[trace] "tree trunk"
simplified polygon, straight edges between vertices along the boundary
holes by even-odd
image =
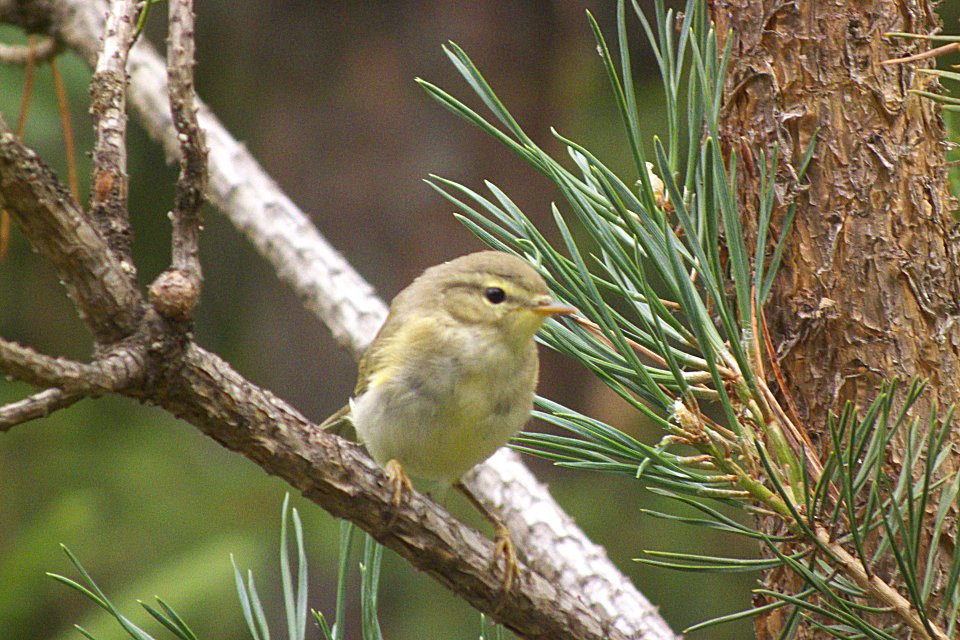
[[[869,404],[883,380],[925,378],[930,382],[916,413],[925,418],[935,402],[944,407],[957,402],[960,349],[957,230],[951,214],[955,204],[947,183],[943,121],[930,101],[907,92],[911,89],[928,89],[937,83],[912,64],[882,66],[882,61],[916,52],[911,41],[883,37],[886,32],[932,33],[940,24],[928,0],[835,2],[788,2],[765,0],[714,0],[709,8],[723,40],[731,33],[732,45],[720,137],[727,152],[737,151],[741,215],[748,230],[756,225],[759,150],[779,144],[781,155],[778,177],[781,216],[792,196],[797,195],[797,215],[766,317],[787,386],[815,444],[827,447],[826,419],[829,412],[838,413],[846,401]],[[794,172],[818,127],[819,135],[805,190],[798,189]],[[772,612],[757,621],[757,638],[776,638],[782,625],[782,617]],[[795,589],[782,573],[765,576],[772,589]],[[960,433],[955,429],[949,437],[955,451],[946,468],[957,468]],[[902,458],[894,452],[887,461],[894,473]]]

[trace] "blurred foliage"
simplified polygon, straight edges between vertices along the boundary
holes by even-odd
[[[484,137],[443,112],[412,82],[415,74],[458,87],[439,46],[450,38],[467,48],[527,129],[552,153],[561,149],[546,129],[552,124],[575,139],[588,139],[612,169],[628,166],[619,121],[583,10],[589,7],[606,33],[613,32],[613,2],[381,3],[341,0],[318,3],[241,3],[207,0],[198,7],[198,86],[201,95],[321,229],[388,298],[425,266],[479,248],[450,214],[450,207],[419,181],[431,171],[477,185],[487,178],[508,190],[522,208],[548,220],[552,188]],[[201,638],[248,639],[230,568],[231,551],[257,574],[263,600],[275,619],[283,611],[276,565],[277,519],[286,485],[160,410],[104,397],[0,435],[0,638],[78,638],[74,622],[106,640],[122,637],[106,614],[43,574],[69,570],[57,543],[66,543],[125,612],[158,593],[182,615]],[[355,366],[220,215],[208,211],[202,247],[206,281],[196,332],[201,343],[220,354],[246,376],[278,393],[317,421],[341,405],[354,384]],[[536,474],[548,481],[555,496],[677,628],[749,604],[750,576],[705,578],[639,566],[630,561],[644,548],[679,549],[700,545],[704,553],[749,554],[752,550],[729,534],[694,540],[690,529],[644,518],[640,508],[663,509],[666,504],[628,479],[556,470],[534,461]],[[10,253],[0,265],[0,334],[50,353],[83,358],[91,343],[54,274],[14,229]],[[419,628],[442,629],[446,638],[476,638],[477,614],[389,552],[384,557],[380,604],[384,636],[391,640],[420,639]],[[141,282],[149,282],[169,261],[167,211],[171,205],[175,173],[132,118],[129,137],[130,199]],[[634,418],[628,407],[570,363],[547,355],[541,392],[649,441],[659,437]],[[333,610],[338,523],[313,505],[296,497],[306,537],[312,609]],[[62,176],[66,168],[48,67],[39,68],[25,139]],[[59,58],[70,97],[83,195],[90,168],[89,69],[69,53]],[[9,122],[17,119],[23,70],[0,66],[0,111]],[[640,91],[644,136],[665,128],[658,90]],[[746,623],[690,636],[703,639],[745,638],[752,632]],[[658,82],[650,56],[634,66],[638,85]],[[163,11],[154,11],[146,30],[148,40],[163,42]],[[30,392],[23,384],[1,383],[0,402],[16,400]],[[943,3],[947,32],[955,31],[960,6]],[[22,33],[0,26],[0,42],[24,42]],[[454,512],[486,531],[465,505],[453,503]],[[148,630],[158,629],[145,613],[133,620]],[[643,54],[639,29],[632,49]]]

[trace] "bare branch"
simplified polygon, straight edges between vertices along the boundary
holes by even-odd
[[[127,174],[126,141],[127,115],[126,111],[127,61],[138,11],[138,0],[117,0],[109,3],[102,46],[91,82],[91,113],[94,124],[93,170],[91,196],[91,206],[98,224],[110,247],[120,259],[127,261],[131,265],[130,280],[136,280],[130,251],[132,240],[127,203],[128,178]]]
[[[871,575],[859,560],[848,552],[845,548],[834,540],[832,535],[823,526],[817,525],[814,532],[821,544],[828,548],[845,572],[855,583],[897,614],[920,638],[931,638],[935,640],[949,640],[947,634],[934,624],[928,621],[929,627],[925,625],[923,620],[909,600],[875,574]]]
[[[177,183],[173,216],[173,268],[180,272],[195,289],[194,303],[199,295],[202,281],[202,274],[199,259],[200,209],[205,198],[207,183],[207,152],[202,131],[198,122],[193,76],[195,61],[193,0],[170,0],[167,52],[167,67],[170,107],[179,145],[180,173]],[[188,318],[192,308],[185,313]]]
[[[100,386],[95,382],[87,383],[86,377],[92,374],[99,374],[91,366],[68,359],[48,356],[18,343],[0,339],[0,372],[36,386],[45,387],[58,386],[84,390],[92,386]]]
[[[88,395],[80,390],[68,391],[58,388],[53,388],[41,391],[22,400],[4,405],[0,408],[0,432],[7,432],[13,427],[31,420],[45,417],[56,411],[70,406]]]
[[[495,548],[492,542],[456,519],[430,499],[415,491],[396,510],[392,504],[393,491],[382,470],[359,446],[319,429],[280,399],[248,382],[217,357],[191,344],[169,386],[152,392],[150,399],[192,423],[226,447],[246,455],[270,473],[281,477],[335,516],[351,520],[378,540],[478,608],[527,638],[607,638],[614,640],[630,637],[609,626],[616,619],[596,614],[576,593],[565,590],[522,565],[518,578],[510,592],[504,592],[498,572],[490,570]]]
[[[23,145],[0,117],[0,206],[6,208],[37,250],[54,265],[78,311],[98,342],[111,343],[132,333],[136,329],[143,305],[142,297],[130,279],[134,267],[128,261],[119,259],[107,249],[107,244],[50,169],[40,161],[34,152]]]
[[[43,387],[61,387],[67,390],[78,390],[90,394],[122,390],[141,378],[143,371],[143,359],[132,350],[122,347],[100,356],[91,364],[81,363],[65,358],[54,357],[42,354],[26,346],[0,338],[0,371],[28,383]]]
[[[32,49],[30,45],[12,45],[0,43],[0,63],[23,66],[31,60],[35,62],[41,62],[49,60],[53,58],[59,53],[61,48],[55,39],[50,36],[39,41]]]
[[[481,496],[484,505],[495,510],[508,525],[515,540],[524,541],[520,546],[527,561],[551,583],[564,592],[578,594],[609,624],[627,637],[641,639],[674,639],[674,635],[655,608],[612,563],[603,547],[594,543],[583,535],[570,516],[553,504],[546,486],[538,481],[516,453],[503,447],[485,464],[476,466],[464,480],[474,493]],[[555,540],[562,540],[564,548],[563,562],[557,562]]]

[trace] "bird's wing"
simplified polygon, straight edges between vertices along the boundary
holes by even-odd
[[[353,398],[357,398],[366,391],[370,376],[380,369],[385,359],[385,349],[369,348],[360,359],[357,382],[353,394]],[[321,423],[320,428],[344,437],[356,440],[356,433],[351,420],[351,404],[348,403]],[[383,345],[395,332],[398,325],[396,312],[391,311],[371,345],[379,344]]]
[[[329,431],[338,435],[343,435],[341,432],[344,425],[350,426],[350,405],[346,404],[325,420],[320,423],[320,428],[325,431]]]
[[[361,358],[359,365],[357,382],[353,395],[354,399],[360,396],[367,390],[371,376],[380,370],[388,359],[390,350],[389,345],[391,339],[401,325],[398,312],[392,309],[371,344]]]

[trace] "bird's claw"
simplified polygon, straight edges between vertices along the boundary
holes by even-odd
[[[388,483],[392,488],[392,495],[391,502],[394,512],[390,525],[394,522],[405,492],[409,493],[413,491],[413,484],[400,462],[392,458],[385,466],[384,470],[387,477]]]
[[[509,592],[513,585],[519,574],[518,556],[509,530],[506,526],[501,524],[496,528],[496,543],[494,559],[494,565],[496,566],[500,557],[504,558],[504,568],[502,585],[505,592]]]

